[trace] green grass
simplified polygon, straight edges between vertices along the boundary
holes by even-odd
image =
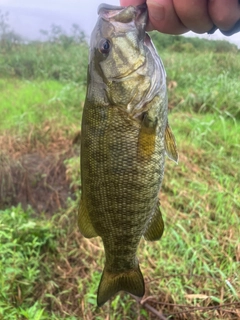
[[[169,100],[171,109],[169,121],[176,138],[179,151],[179,165],[167,160],[164,181],[161,193],[161,203],[165,226],[163,238],[157,242],[141,241],[138,256],[146,283],[146,297],[150,297],[148,303],[157,310],[162,310],[165,315],[173,315],[172,319],[235,319],[239,318],[240,298],[240,170],[239,110],[240,74],[239,52],[235,50],[218,53],[211,49],[198,50],[197,43],[173,43],[161,50],[161,43],[157,44],[168,74]],[[96,293],[104,263],[104,254],[100,238],[89,240],[81,236],[76,225],[77,208],[79,200],[79,161],[78,156],[65,160],[66,172],[70,185],[76,192],[77,199],[68,201],[66,210],[60,210],[51,217],[45,214],[37,215],[32,209],[24,210],[19,206],[0,211],[0,320],[25,319],[57,320],[94,319],[157,319],[150,311],[125,293],[121,293],[100,309],[96,308]],[[79,68],[84,74],[78,72],[79,56],[85,56],[86,51],[70,60],[77,48],[66,49],[58,46],[54,49],[54,54],[60,50],[63,54],[58,66],[60,72],[56,78],[50,69],[45,68],[42,53],[46,53],[46,66],[51,66],[50,46],[42,47],[38,44],[15,51],[8,57],[1,53],[0,66],[5,73],[0,80],[0,136],[6,135],[11,139],[24,142],[30,130],[40,132],[49,123],[52,131],[60,131],[59,145],[62,136],[67,136],[67,130],[79,130],[86,87],[86,55]],[[35,51],[39,49],[39,62],[33,57]],[[27,61],[32,61],[32,69],[26,69]],[[21,68],[21,74],[17,74],[16,61]],[[3,144],[0,149],[7,152]]]
[[[1,286],[0,299],[0,315],[5,319],[16,319],[16,317],[23,316],[27,319],[48,319],[43,317],[45,313],[43,308],[39,302],[32,301],[33,292],[37,290],[39,278],[45,281],[50,280],[51,273],[48,266],[42,263],[47,248],[48,253],[57,253],[56,249],[57,243],[55,239],[57,233],[50,221],[45,221],[42,219],[36,219],[30,218],[32,213],[31,210],[24,212],[20,207],[9,209],[4,211],[0,211],[0,241],[1,239],[0,254],[1,258],[0,263],[0,282]]]
[[[6,77],[15,77],[23,79],[34,79],[38,78],[43,79],[50,79],[63,81],[64,80],[77,82],[86,84],[86,72],[88,61],[88,49],[85,42],[65,46],[65,42],[57,41],[54,43],[31,43],[27,44],[13,45],[10,49],[6,49],[2,43],[0,49],[0,74]]]
[[[216,113],[225,116],[234,117],[239,119],[240,115],[240,94],[239,87],[240,77],[238,71],[240,67],[240,63],[239,54],[229,53],[221,54],[216,54],[209,52],[202,54],[196,54],[185,52],[184,54],[176,52],[170,53],[164,50],[162,57],[167,70],[168,80],[170,88],[169,93],[169,100],[170,106],[177,108],[182,111],[193,110],[197,112],[203,112]]]
[[[67,126],[75,122],[79,127],[81,119],[81,112],[85,95],[83,86],[74,82],[61,82],[54,80],[23,81],[18,79],[0,79],[0,112],[2,115],[0,119],[0,130],[11,129],[21,135],[24,131],[28,130],[31,125],[41,125],[45,122],[55,122],[55,124],[63,125]]]
[[[163,197],[166,196],[168,201],[167,208],[163,208],[168,226],[165,236],[158,245],[161,250],[161,260],[159,258],[158,273],[166,275],[174,274],[174,279],[181,275],[182,289],[178,286],[174,285],[170,292],[179,298],[179,303],[184,303],[186,293],[197,294],[201,293],[209,296],[215,301],[227,302],[239,299],[240,287],[238,249],[240,233],[239,229],[240,197],[240,186],[236,183],[240,178],[238,169],[240,164],[238,139],[237,137],[239,128],[236,123],[231,120],[222,119],[217,115],[214,120],[210,115],[201,116],[172,113],[171,122],[180,146],[180,158],[178,167],[168,162],[163,187]],[[231,279],[232,287],[232,293],[226,283],[226,279]],[[220,289],[224,291],[227,296],[221,298]],[[202,278],[203,284],[200,288],[196,285]],[[228,128],[227,132],[222,129],[223,125]],[[148,250],[158,251],[151,246]],[[166,265],[164,261],[168,261],[170,265]],[[168,257],[164,256],[168,251]],[[153,260],[158,261],[156,256]]]

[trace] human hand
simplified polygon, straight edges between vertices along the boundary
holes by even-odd
[[[206,32],[213,33],[218,27],[224,35],[230,35],[239,31],[240,31],[240,4],[238,0],[161,0],[120,0],[121,6],[138,5],[147,3],[149,15],[148,31],[157,30],[164,33],[173,34],[181,34],[191,30],[192,31],[198,33],[204,33]]]

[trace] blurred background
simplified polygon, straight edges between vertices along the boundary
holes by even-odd
[[[88,39],[94,26],[97,16],[97,6],[103,2],[100,0],[92,0],[87,2],[76,0],[70,0],[66,2],[66,0],[51,1],[43,0],[42,1],[38,0],[33,1],[29,0],[2,0],[1,3],[0,10],[10,12],[9,20],[10,26],[18,33],[28,39],[34,40],[41,39],[40,29],[48,29],[53,23],[61,26],[65,30],[69,32],[73,23],[78,24],[83,32],[84,31]],[[240,35],[236,34],[230,37],[223,36],[218,30],[212,35],[198,35],[192,32],[188,32],[185,36],[197,36],[202,38],[206,38],[210,40],[225,40],[237,44],[240,48]],[[119,0],[108,0],[107,3],[114,5],[119,5]]]

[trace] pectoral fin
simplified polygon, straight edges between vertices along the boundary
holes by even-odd
[[[156,139],[156,129],[157,119],[153,118],[147,113],[145,113],[143,117],[140,133],[139,131],[138,150],[139,155],[147,159],[151,158],[155,151]]]
[[[144,238],[149,241],[155,241],[160,239],[163,233],[164,229],[164,223],[162,217],[161,211],[160,210],[159,205],[157,205],[155,211],[155,212],[146,231],[144,235]]]
[[[81,197],[80,203],[78,215],[78,224],[80,231],[84,237],[89,238],[95,237],[98,236],[92,225],[87,208],[87,207],[84,200]]]
[[[165,132],[165,150],[169,158],[175,162],[178,163],[178,153],[177,149],[174,135],[168,123],[167,124]]]

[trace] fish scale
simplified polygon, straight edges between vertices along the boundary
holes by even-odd
[[[106,259],[104,269],[98,290],[97,302],[100,307],[117,292],[123,290],[141,297],[144,293],[144,282],[136,254],[139,243],[142,236],[149,240],[156,240],[161,238],[164,226],[159,206],[158,196],[163,178],[165,157],[166,153],[177,162],[177,154],[175,141],[167,121],[167,96],[165,72],[161,62],[149,37],[145,32],[147,20],[147,6],[129,7],[125,8],[106,5],[101,5],[99,11],[99,18],[91,37],[88,88],[82,118],[81,155],[81,172],[82,190],[78,221],[80,230],[84,236],[89,238],[98,236],[102,237]],[[134,52],[133,64],[130,63],[128,52]],[[127,74],[125,61],[129,63]]]

